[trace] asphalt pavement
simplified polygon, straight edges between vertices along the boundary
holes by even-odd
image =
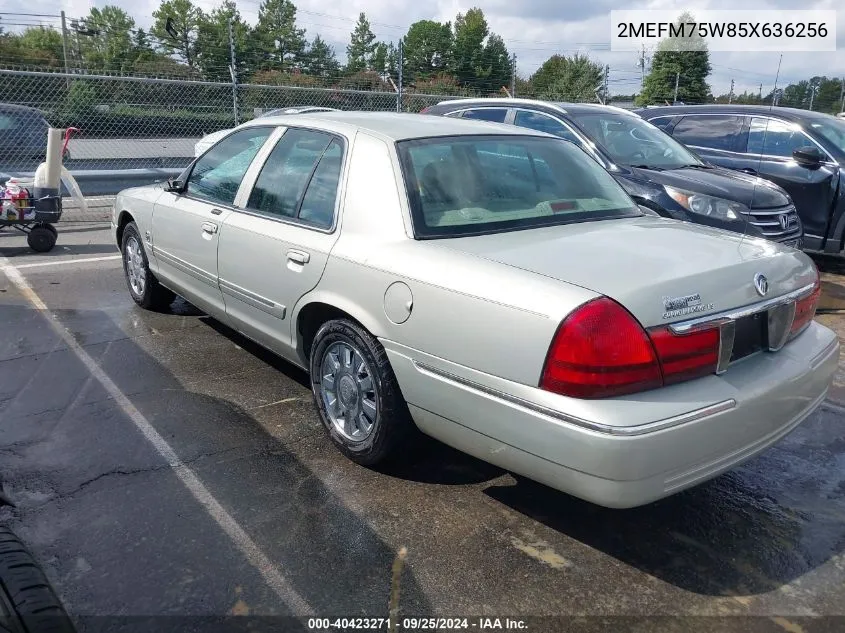
[[[401,547],[409,552],[400,587],[400,616],[486,617],[592,616],[581,620],[529,620],[531,631],[563,630],[587,622],[611,622],[611,630],[771,630],[795,633],[837,629],[807,616],[845,616],[845,403],[829,402],[782,442],[749,463],[703,485],[640,509],[606,510],[514,476],[430,440],[403,464],[371,470],[345,460],[324,436],[303,374],[178,299],[165,314],[142,311],[130,299],[107,224],[61,223],[58,246],[50,255],[33,254],[22,236],[0,232],[0,475],[17,508],[0,508],[0,515],[33,550],[71,614],[93,630],[105,617],[156,616],[155,622],[189,622],[176,616],[294,615],[387,617],[392,565]],[[818,317],[840,332],[842,316],[834,313]],[[845,378],[838,376],[832,399],[843,393]]]

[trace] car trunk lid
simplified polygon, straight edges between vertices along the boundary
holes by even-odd
[[[611,298],[622,304],[646,327],[677,322],[743,307],[783,295],[815,282],[815,272],[807,255],[765,240],[745,237],[739,234],[661,218],[645,217],[579,223],[536,229],[452,239],[441,243],[445,247],[582,287]],[[765,276],[765,284],[754,282],[757,275]]]

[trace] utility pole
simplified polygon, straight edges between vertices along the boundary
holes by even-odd
[[[516,84],[517,70],[516,62],[517,58],[515,53],[513,52],[511,62],[511,96],[514,97],[516,96]]]
[[[60,14],[61,18],[63,59],[65,74],[69,74],[68,54],[67,43],[67,28],[65,11],[63,9]],[[70,81],[69,77],[66,77],[66,87],[70,89]]]
[[[609,65],[606,65],[604,74],[603,99],[603,104],[606,105],[609,103],[609,91],[608,87],[609,81]]]
[[[68,58],[67,41],[67,28],[65,11],[63,9],[60,14],[61,16],[62,38],[63,57],[65,73],[68,74],[69,72]]]
[[[645,51],[645,45],[643,45],[641,51],[640,58],[638,62],[641,70],[641,92],[644,87],[645,69],[646,58]]]
[[[679,89],[679,72],[676,72],[676,79],[675,84],[673,101],[673,105],[677,104],[678,93]]]
[[[234,36],[233,29],[233,20],[231,15],[228,20],[228,33],[230,48],[230,58],[231,62],[230,67],[230,71],[232,83],[233,105],[233,112],[235,125],[239,125],[238,91]]]
[[[729,93],[729,99],[728,104],[732,103],[733,96],[734,92],[734,87],[735,83],[733,78],[731,81],[731,85]]]
[[[845,112],[845,79],[841,80],[840,103],[840,112]]]
[[[809,110],[812,111],[813,107],[814,98],[816,89],[815,85],[811,83],[810,86],[810,95]]]
[[[396,112],[401,112],[403,96],[403,75],[404,57],[403,42],[400,37],[398,44],[398,84],[396,108]]]
[[[761,82],[759,89],[759,91],[758,96],[761,101],[762,99],[762,91],[763,85]]]

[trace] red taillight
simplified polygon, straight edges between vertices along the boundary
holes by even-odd
[[[720,342],[720,330],[716,327],[682,335],[674,334],[669,327],[652,328],[648,332],[659,357],[665,386],[713,373],[717,370]]]
[[[549,351],[540,384],[542,389],[572,397],[589,399],[623,395],[648,390],[716,372],[720,342],[719,328],[714,328],[682,335],[673,334],[668,327],[654,328],[646,332],[635,318],[619,304],[606,297],[600,297],[583,305],[566,318],[559,327]]]
[[[431,106],[423,108],[420,112],[422,114],[426,114],[430,109],[430,107]]]
[[[795,313],[789,336],[791,338],[795,336],[803,330],[814,318],[821,291],[820,280],[817,276],[812,292],[804,298],[797,300],[795,308]]]
[[[633,316],[617,303],[605,296],[584,304],[562,322],[555,336],[548,354],[540,386],[544,389],[564,395],[581,398],[596,398],[626,394],[662,386],[660,369],[654,349],[646,333]]]

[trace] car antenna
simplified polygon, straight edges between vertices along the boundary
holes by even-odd
[[[756,180],[754,186],[751,202],[751,208],[753,208],[754,201],[759,183],[760,175],[760,170],[762,163],[762,158],[767,137],[768,127],[771,119],[766,117],[766,121],[758,157],[758,165],[755,171]],[[771,100],[769,106],[769,114],[772,112],[777,95],[779,76],[783,56],[781,52],[779,59]],[[743,239],[747,232],[747,227],[750,219],[746,216],[746,227],[743,233]],[[749,138],[750,136],[750,127],[749,129]],[[742,240],[739,245],[741,246]]]

